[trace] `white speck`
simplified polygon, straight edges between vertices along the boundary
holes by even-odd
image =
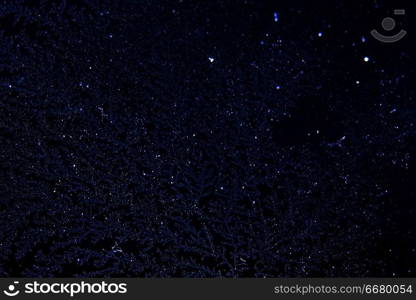
[[[112,247],[112,252],[115,253],[121,253],[124,251],[119,246],[117,242],[115,242],[115,243]]]
[[[12,85],[10,84],[7,86],[10,88],[12,88]]]
[[[318,37],[322,37],[323,35],[322,31],[321,33],[320,31],[318,34]]]
[[[114,37],[112,36],[114,35],[110,34],[108,36],[110,39]]]
[[[360,84],[360,81],[357,80],[356,83],[357,85]]]
[[[363,35],[361,38],[361,42],[365,43],[366,41],[366,39]]]
[[[216,60],[212,57],[208,57],[209,61],[212,63]]]
[[[365,61],[363,62],[369,62],[370,58],[369,60],[369,57],[365,56],[363,60]]]
[[[276,85],[276,90],[280,90],[281,86],[280,88],[280,85]]]

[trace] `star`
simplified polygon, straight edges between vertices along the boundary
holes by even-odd
[[[279,18],[279,16],[277,12],[274,12],[274,22],[278,22]]]

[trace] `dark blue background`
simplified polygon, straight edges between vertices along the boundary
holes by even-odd
[[[381,1],[153,1],[15,0],[0,3],[0,276],[125,276],[156,277],[416,276],[415,207],[415,80],[414,13],[408,3]],[[380,21],[396,8],[407,8],[406,16],[394,16],[398,27],[408,30],[408,36],[396,44],[386,45],[375,41],[368,32],[375,28],[382,32]]]

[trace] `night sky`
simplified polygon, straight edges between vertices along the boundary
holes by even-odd
[[[415,15],[407,1],[288,1],[86,0],[0,0],[0,277],[35,277],[364,277],[416,276],[416,180]],[[399,42],[387,44],[375,40],[369,33],[374,28],[386,36],[406,29],[407,35]],[[397,26],[390,32],[384,30],[381,23],[384,17],[394,17]],[[406,15],[393,15],[393,9],[406,9]]]

